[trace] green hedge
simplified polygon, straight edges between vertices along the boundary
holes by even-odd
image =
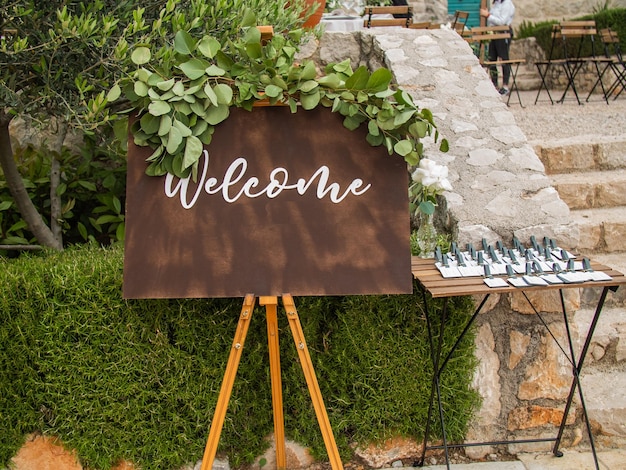
[[[603,9],[594,14],[572,19],[573,20],[595,20],[597,31],[606,28],[610,28],[617,32],[620,42],[620,49],[626,53],[626,9],[622,8],[620,9]],[[535,37],[538,43],[542,48],[548,57],[551,49],[552,37],[551,39],[552,25],[559,21],[547,21],[534,24],[523,21],[516,34],[516,38]],[[599,35],[594,38],[596,55],[604,55],[604,49]],[[564,56],[560,43],[557,43],[552,55],[553,58],[563,58]],[[590,42],[586,41],[585,47],[581,53],[583,57],[591,55],[591,49]],[[569,57],[573,57],[577,54],[574,44],[572,50],[568,50]]]
[[[61,252],[27,255],[12,260],[0,259],[0,463],[6,464],[24,441],[26,434],[37,431],[58,436],[67,446],[76,449],[83,464],[94,469],[106,469],[123,457],[146,469],[173,469],[202,456],[241,305],[243,299],[127,301],[121,298],[123,251],[118,245],[107,249],[85,245]],[[295,298],[334,434],[345,462],[351,458],[350,442],[366,443],[397,434],[420,438],[425,428],[431,368],[421,295],[320,297]],[[253,317],[217,451],[227,453],[232,466],[242,465],[260,455],[266,446],[264,439],[273,429],[264,310],[257,307]],[[288,436],[313,449],[317,456],[324,459],[325,449],[285,317],[280,314],[281,348],[286,428]],[[447,429],[451,438],[461,439],[478,399],[470,384],[475,366],[473,336],[469,335],[444,377],[443,396],[451,426]],[[451,324],[445,340],[448,347],[469,317],[473,308],[468,298],[452,301]]]

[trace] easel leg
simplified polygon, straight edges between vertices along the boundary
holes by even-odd
[[[277,470],[284,470],[286,467],[286,461],[285,438],[283,405],[281,371],[278,328],[277,313],[277,297],[273,296],[263,296],[259,298],[259,304],[266,307],[266,315],[268,342],[272,398],[274,427]]]
[[[302,328],[295,306],[292,296],[289,294],[283,294],[282,298],[291,330],[310,394],[325,445],[328,452],[332,470],[343,470],[342,464],[327,414],[317,379],[315,375],[314,369],[305,340]]]
[[[254,307],[256,298],[253,294],[247,294],[244,300],[226,368],[209,434],[209,435],[202,462],[201,470],[211,470],[216,453],[228,405],[246,337]]]

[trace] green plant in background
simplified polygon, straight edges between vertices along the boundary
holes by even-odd
[[[123,457],[146,469],[169,470],[197,461],[202,456],[241,306],[241,299],[124,301],[121,296],[123,250],[118,244],[106,249],[88,245],[72,247],[60,253],[26,254],[15,260],[0,259],[0,316],[0,466],[7,463],[29,433],[38,432],[58,436],[68,447],[76,449],[84,467],[107,470]],[[351,459],[353,443],[365,445],[396,434],[420,439],[424,432],[432,372],[423,306],[419,295],[394,296],[305,297],[295,299],[331,423],[344,462]],[[227,453],[233,469],[259,456],[268,445],[264,438],[273,431],[266,331],[261,308],[254,313],[227,413],[218,451]],[[314,454],[324,459],[325,449],[293,342],[286,338],[281,341],[286,435],[313,449]],[[450,439],[462,439],[478,397],[470,386],[474,370],[473,337],[469,334],[441,379]],[[451,308],[443,346],[449,349],[472,312],[471,299],[458,298],[448,304]],[[436,330],[440,304],[434,301],[432,317]],[[287,319],[280,315],[279,330],[288,331]]]
[[[123,0],[71,1],[12,0],[3,3],[0,13],[0,165],[15,204],[3,210],[17,211],[28,226],[30,234],[20,233],[21,228],[14,228],[5,239],[12,242],[12,237],[33,239],[44,246],[62,250],[64,225],[70,202],[63,197],[60,164],[56,157],[63,153],[62,145],[67,134],[77,129],[87,133],[101,149],[109,151],[116,141],[110,135],[110,127],[115,126],[121,145],[126,143],[125,123],[117,119],[116,110],[108,107],[105,96],[115,81],[126,74],[129,66],[135,67],[129,59],[128,50],[140,46],[169,47],[178,30],[201,35],[208,34],[225,41],[240,34],[240,20],[253,10],[260,22],[273,25],[280,30],[298,29],[308,15],[303,0],[294,0],[287,3],[270,0],[168,0],[164,2],[142,2],[140,7],[135,1]],[[21,149],[12,149],[9,124],[17,116],[32,117],[34,123],[45,126],[52,123],[48,149],[52,194],[49,206],[34,206],[18,170],[16,155]],[[112,226],[118,239],[121,235],[121,214],[113,214],[111,218],[102,214],[95,219],[98,225],[110,225],[102,230],[106,233]],[[102,201],[114,213],[118,203],[114,199]],[[81,228],[81,236],[90,233]]]
[[[110,153],[97,148],[89,138],[81,153],[73,153],[66,147],[55,157],[60,163],[60,183],[56,190],[57,195],[62,197],[64,201],[59,221],[64,233],[65,242],[70,244],[91,241],[107,244],[124,239],[124,210],[126,161],[119,153]],[[42,148],[37,150],[30,146],[16,151],[16,157],[19,164],[19,170],[29,197],[37,207],[42,208],[42,215],[48,220],[50,216],[50,163],[49,150]],[[26,223],[15,208],[15,203],[7,187],[7,182],[3,178],[0,182],[0,245],[31,244],[36,242],[27,228]]]
[[[228,118],[231,106],[251,110],[256,101],[269,100],[270,105],[285,104],[295,113],[300,108],[306,111],[322,105],[344,116],[344,127],[353,130],[364,124],[368,130],[367,141],[374,146],[384,145],[390,154],[396,153],[412,165],[417,164],[423,152],[422,138],[433,135],[438,141],[438,134],[430,110],[417,108],[409,94],[392,86],[390,70],[381,68],[371,73],[363,66],[354,71],[348,61],[328,65],[323,76],[319,76],[312,61],[297,63],[296,56],[303,31],[279,32],[264,45],[253,14],[243,18],[244,35],[224,42],[210,35],[193,35],[185,31],[178,31],[171,46],[154,47],[140,45],[132,50],[131,58],[138,68],[109,91],[108,100],[113,102],[121,98],[129,102],[132,109],[142,116],[132,127],[135,144],[155,149],[148,159],[147,174],[157,177],[169,172],[181,177],[196,176],[198,164],[204,145],[209,145],[216,126]],[[447,150],[447,142],[443,138],[440,149]]]

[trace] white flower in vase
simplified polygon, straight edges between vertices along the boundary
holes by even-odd
[[[436,205],[436,196],[446,191],[452,191],[452,186],[448,179],[448,170],[447,166],[439,164],[434,161],[424,157],[420,161],[417,169],[413,172],[412,177],[413,183],[409,189],[412,210],[420,220],[420,224],[416,234],[418,247],[420,251],[419,256],[429,258],[434,257],[434,251],[437,245],[437,233],[433,223],[433,216]]]

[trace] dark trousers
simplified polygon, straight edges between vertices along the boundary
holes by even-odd
[[[509,60],[509,40],[505,39],[496,39],[489,42],[488,55],[489,61],[495,61],[499,58],[502,60]],[[508,64],[502,65],[503,71],[503,84],[508,84],[512,67]],[[490,73],[491,79],[495,86],[498,87],[498,73],[497,66],[490,66]]]

